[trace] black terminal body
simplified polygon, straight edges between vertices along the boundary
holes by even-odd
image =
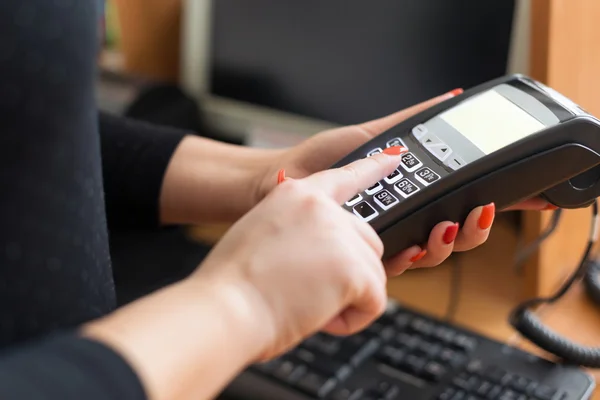
[[[372,225],[385,244],[385,259],[408,247],[426,243],[431,230],[437,223],[447,220],[463,223],[472,208],[492,202],[502,209],[534,196],[541,196],[560,208],[581,208],[590,205],[600,194],[600,121],[561,94],[530,78],[520,75],[512,75],[493,80],[467,90],[462,94],[434,106],[400,123],[359,148],[331,167],[340,167],[394,145],[404,145],[410,150],[403,158],[398,171],[348,201],[343,207]]]

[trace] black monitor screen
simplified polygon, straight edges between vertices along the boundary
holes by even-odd
[[[352,124],[388,114],[457,87],[468,87],[506,74],[515,3],[511,0],[494,1],[462,0],[213,0],[211,68],[211,92],[216,95],[341,124]]]

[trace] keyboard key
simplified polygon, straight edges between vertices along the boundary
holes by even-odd
[[[533,394],[540,400],[556,400],[554,399],[559,398],[561,397],[557,396],[558,391],[557,390],[550,387],[544,385],[540,385],[540,386],[536,388]]]
[[[441,349],[436,358],[444,364],[448,365],[455,368],[463,365],[467,361],[467,357],[463,354],[455,350],[447,348]]]
[[[391,174],[384,178],[385,180],[388,184],[392,184],[394,183],[403,177],[402,173],[398,170],[396,168]]]
[[[377,339],[371,339],[355,354],[350,361],[350,364],[355,367],[359,366],[379,349],[381,342]]]
[[[498,385],[494,385],[489,391],[486,397],[488,399],[493,399],[497,398],[502,391],[503,389],[502,387]]]
[[[403,366],[407,369],[414,374],[419,375],[421,374],[427,362],[427,360],[419,356],[412,354],[408,354],[405,358],[401,366]]]
[[[465,392],[461,390],[459,390],[454,393],[454,395],[449,399],[452,400],[467,400],[467,398],[469,395]]]
[[[378,182],[377,183],[365,190],[365,191],[368,195],[372,195],[375,193],[376,193],[382,189],[383,189],[382,183]]]
[[[331,397],[332,400],[359,400],[363,398],[362,396],[363,396],[364,391],[361,389],[353,390],[346,388],[341,388],[334,392]]]
[[[413,182],[407,178],[403,178],[393,187],[397,192],[405,198],[408,198],[416,193],[421,189]]]
[[[475,389],[479,384],[479,380],[476,376],[466,373],[462,373],[457,376],[452,381],[453,385],[459,388],[467,391],[471,391]]]
[[[487,379],[491,381],[502,385],[506,385],[511,379],[511,375],[501,368],[497,366],[489,366],[483,371],[482,375]]]
[[[437,355],[441,350],[441,346],[435,343],[429,342],[431,341],[422,340],[418,345],[415,351],[431,359],[436,357]]]
[[[317,334],[305,340],[302,346],[312,350],[314,350],[328,356],[333,356],[338,353],[341,347],[341,341],[339,338],[328,335],[322,334]]]
[[[272,375],[280,380],[292,383],[296,381],[305,374],[307,369],[304,365],[298,364],[291,361],[285,360],[273,371]]]
[[[417,170],[418,169],[424,165],[422,163],[413,153],[409,152],[403,155],[401,162],[402,167],[408,172],[412,172]]]
[[[337,384],[336,380],[332,378],[328,378],[318,374],[314,373],[308,373],[299,379],[296,385],[297,387],[305,392],[310,395],[319,398],[324,398],[334,389]]]
[[[399,203],[399,200],[395,197],[387,190],[383,190],[378,193],[374,195],[373,199],[383,210],[387,210]]]
[[[435,325],[421,318],[416,318],[411,321],[410,326],[411,330],[413,331],[421,334],[427,336],[431,335],[434,331]]]
[[[394,323],[397,328],[401,330],[405,329],[409,324],[411,320],[411,316],[408,314],[404,313],[400,313],[396,315],[394,319]]]
[[[377,211],[368,203],[363,201],[357,205],[353,208],[354,214],[356,215],[366,222],[367,222],[373,219],[379,215]]]
[[[474,359],[469,362],[466,369],[469,372],[473,374],[482,374],[484,371],[484,366],[481,360],[477,359]]]
[[[534,390],[539,385],[535,381],[522,376],[514,375],[508,375],[507,373],[509,379],[506,380],[509,381],[509,385],[515,390],[523,393],[527,393]]]
[[[405,356],[405,351],[396,347],[390,346],[386,346],[382,348],[378,355],[378,359],[380,359],[384,363],[394,366],[398,366],[403,360]]]
[[[363,332],[348,336],[343,339],[341,343],[342,347],[341,351],[351,354],[354,354],[368,342],[371,336],[364,332]]]
[[[399,394],[399,390],[398,387],[386,381],[381,381],[378,385],[376,389],[374,394],[380,399],[387,400],[392,400],[397,398]]]
[[[415,174],[415,178],[421,183],[425,186],[428,186],[432,184],[440,179],[440,175],[439,175],[430,168],[428,167],[424,167],[416,172]]]
[[[494,385],[491,382],[487,381],[481,381],[475,390],[476,394],[480,396],[485,397],[487,396],[489,391],[493,388]]]
[[[350,366],[343,362],[309,350],[301,348],[297,348],[291,352],[291,357],[306,365],[310,370],[318,372],[328,377],[335,377],[340,380],[344,380],[351,374],[352,370]]]
[[[452,396],[456,393],[457,390],[455,388],[451,387],[447,387],[445,390],[438,395],[437,400],[451,400]]]
[[[475,349],[477,344],[476,340],[475,339],[462,334],[457,334],[454,338],[452,342],[453,345],[465,351],[471,351]]]
[[[407,333],[399,333],[396,338],[396,342],[401,346],[411,350],[416,350],[421,340],[418,336],[409,334]]]
[[[506,389],[502,391],[502,392],[497,398],[497,400],[526,400],[528,399],[526,395],[520,394],[514,391],[509,389]]]
[[[456,333],[455,331],[449,328],[441,326],[439,326],[433,331],[432,336],[435,338],[445,343],[452,343],[453,340]]]
[[[428,379],[435,381],[439,381],[447,372],[446,368],[440,364],[434,361],[429,361],[425,366],[423,371],[423,375]]]
[[[346,205],[350,207],[356,204],[362,200],[363,199],[361,195],[360,194],[356,194],[355,196],[346,202]]]

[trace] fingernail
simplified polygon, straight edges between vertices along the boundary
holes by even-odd
[[[410,257],[410,261],[414,263],[415,262],[419,261],[421,259],[427,254],[427,250],[423,249],[423,250],[411,258]]]
[[[279,169],[277,180],[277,184],[281,184],[285,179],[285,169],[281,169],[280,171]]]
[[[444,234],[442,239],[445,244],[449,244],[453,242],[455,240],[458,233],[459,228],[459,224],[455,223],[447,228]]]
[[[547,206],[542,209],[543,210],[556,210],[560,207],[553,205],[555,204],[548,204]]]
[[[391,146],[382,151],[384,152],[382,153],[389,155],[399,155],[408,151],[408,149],[402,146]]]
[[[489,228],[492,224],[494,218],[495,212],[495,203],[490,203],[482,208],[480,216],[478,220],[478,225],[480,229],[485,230]]]
[[[447,93],[453,96],[456,96],[461,94],[465,91],[461,88],[457,88]]]

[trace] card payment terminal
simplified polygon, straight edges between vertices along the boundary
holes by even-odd
[[[600,194],[600,121],[561,94],[539,82],[521,75],[511,75],[484,83],[418,114],[393,127],[345,157],[332,167],[339,167],[361,158],[370,156],[390,146],[401,145],[410,149],[402,158],[400,167],[393,173],[348,201],[343,206],[359,218],[371,224],[381,237],[385,247],[384,259],[408,247],[426,243],[431,229],[439,222],[448,220],[462,223],[474,207],[494,202],[499,210],[531,197],[541,196],[560,208],[579,208],[589,206]]]

